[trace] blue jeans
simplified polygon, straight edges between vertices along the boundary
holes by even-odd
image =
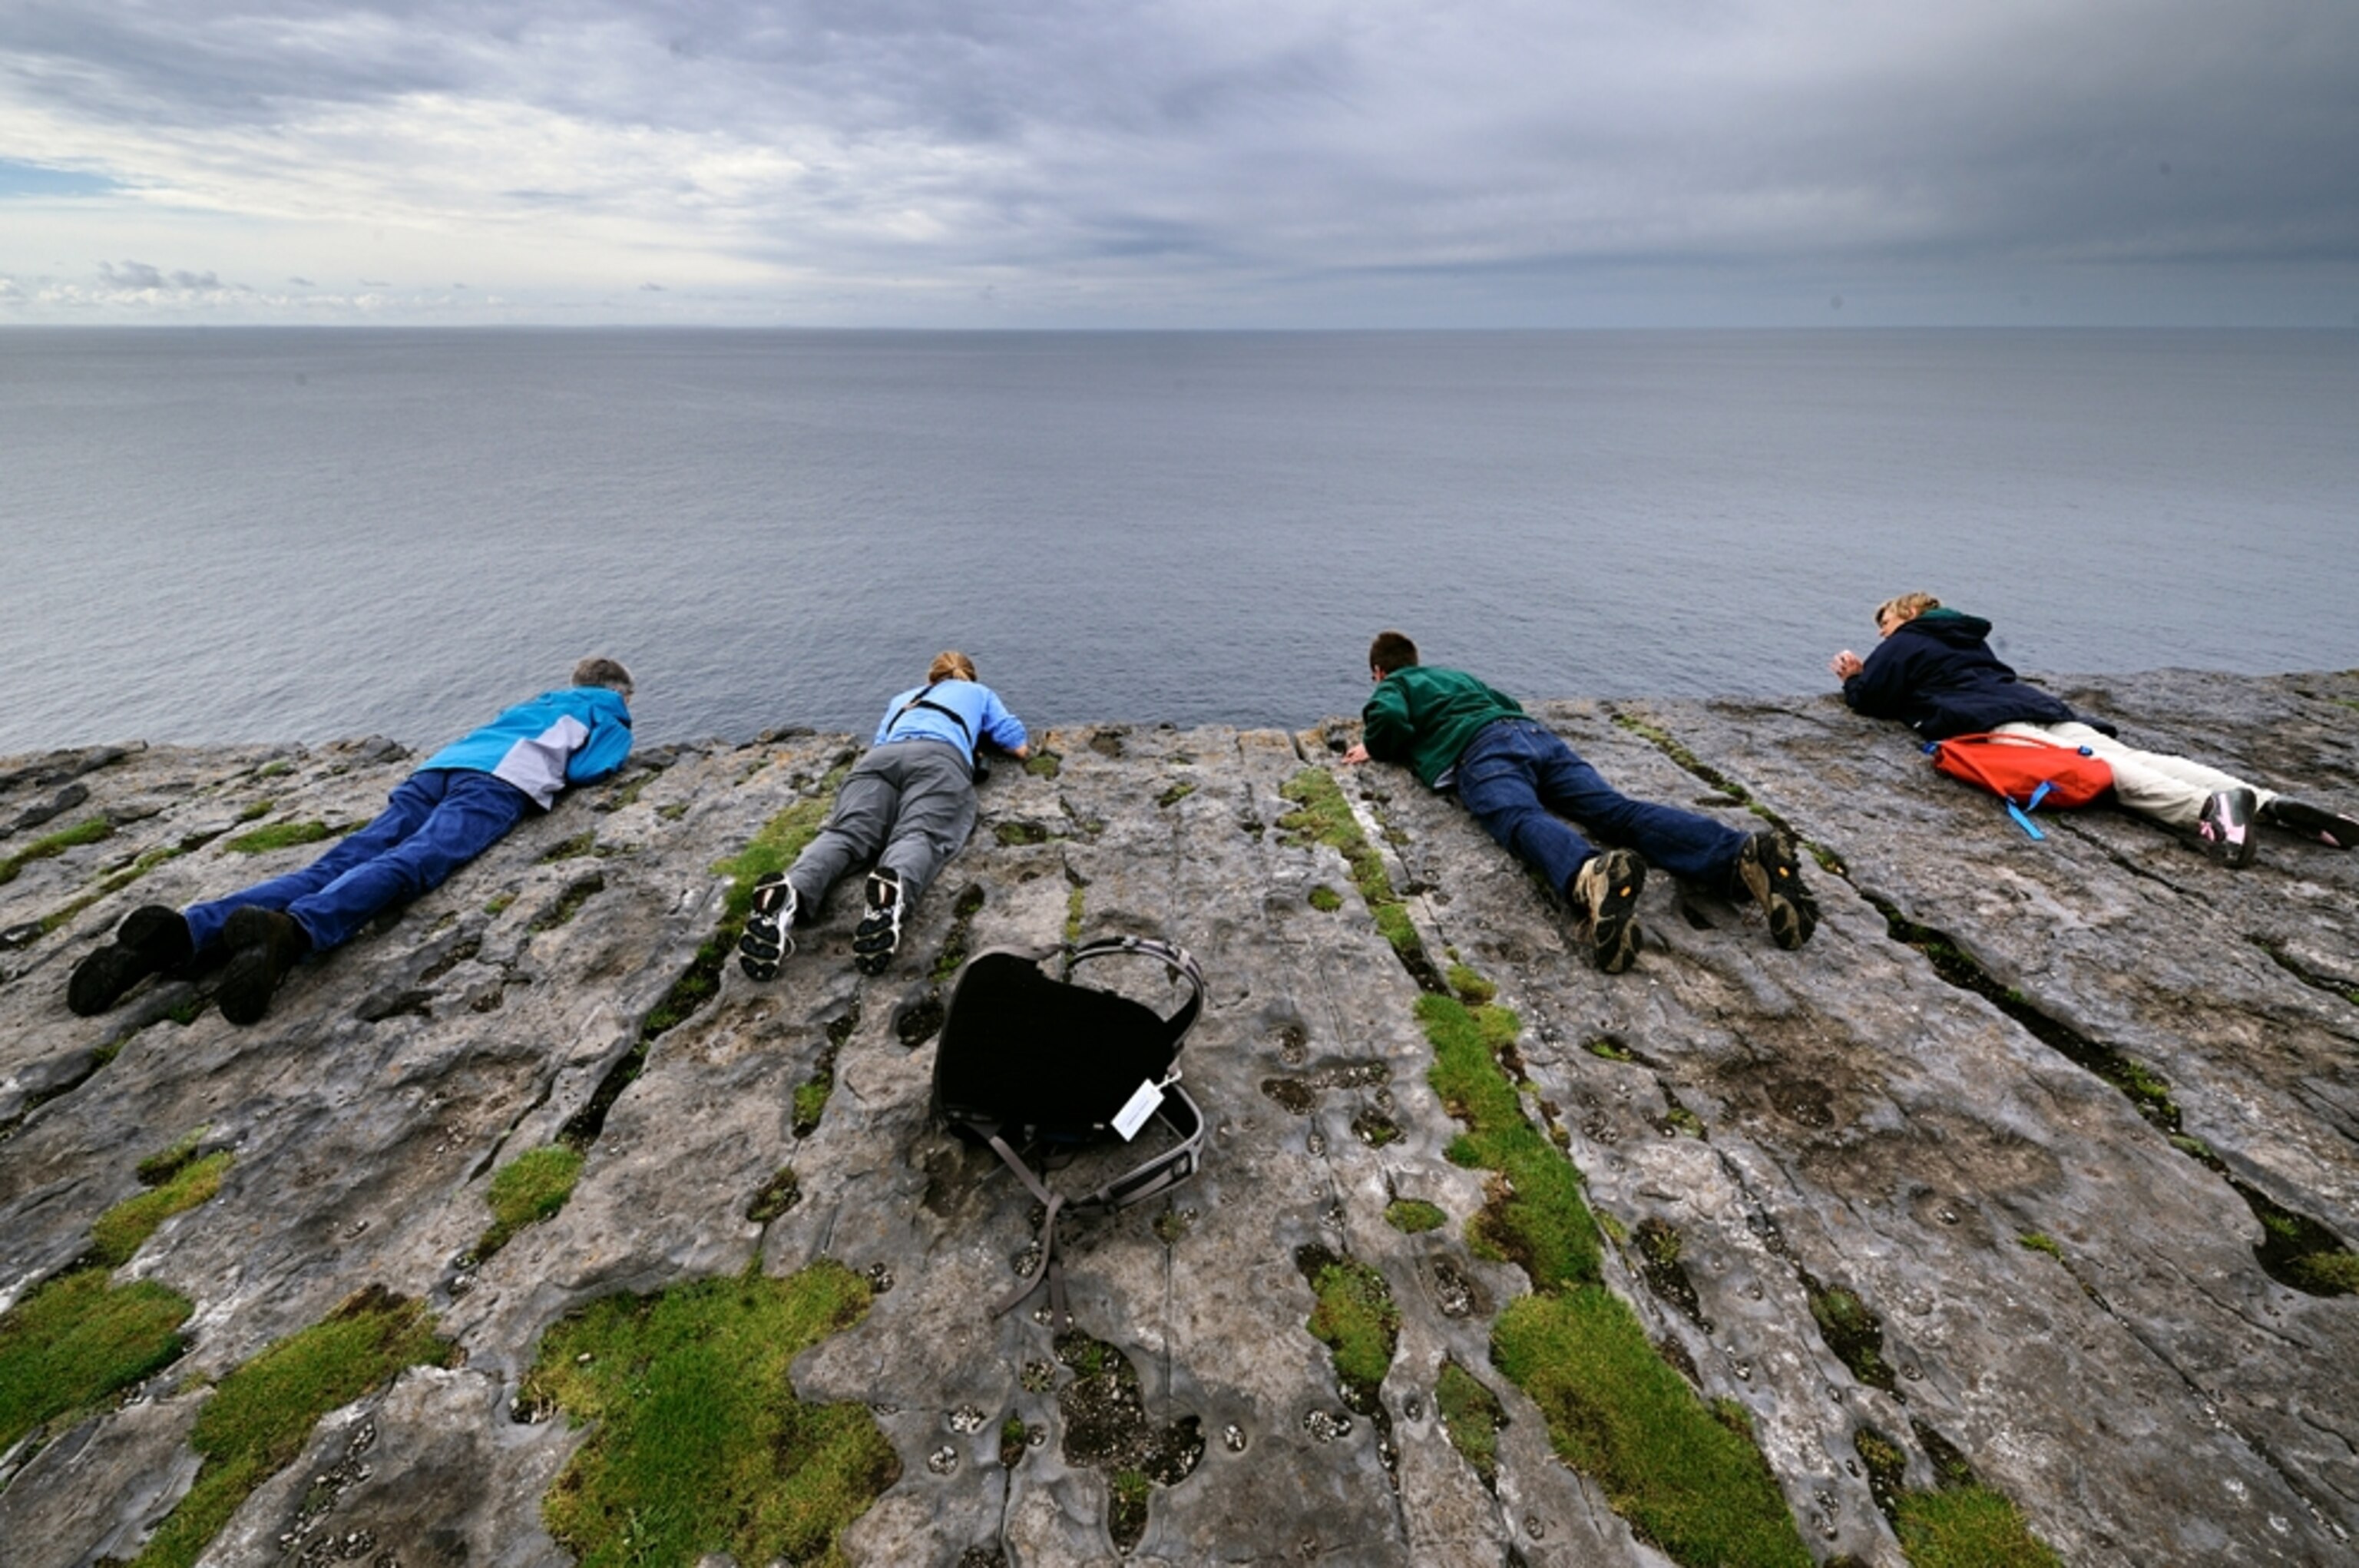
[[[1495,841],[1547,877],[1551,886],[1570,896],[1572,877],[1596,849],[1560,812],[1613,843],[1635,849],[1650,866],[1720,892],[1726,887],[1747,834],[1696,812],[1630,800],[1615,791],[1553,732],[1529,719],[1501,719],[1483,726],[1462,753],[1456,765],[1455,788],[1461,800]]]
[[[232,911],[250,905],[286,912],[304,930],[315,952],[338,946],[381,909],[431,889],[511,830],[531,806],[529,796],[489,773],[437,768],[414,774],[391,791],[386,809],[365,827],[347,836],[309,866],[215,900],[191,906],[184,911],[193,946],[200,952],[216,942]]]

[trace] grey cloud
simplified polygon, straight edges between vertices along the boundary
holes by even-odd
[[[165,271],[147,263],[128,259],[120,265],[100,263],[100,278],[111,287],[122,289],[176,289],[193,292],[217,292],[238,289],[240,286],[223,284],[214,272],[194,273],[184,270]]]
[[[804,171],[731,201],[756,232],[738,243],[758,256],[843,276],[883,268],[1091,268],[1287,278],[1594,266],[2010,262],[2072,267],[2281,260],[2352,267],[2359,245],[2359,6],[2320,0],[2096,0],[2049,8],[1859,7],[1826,0],[1734,0],[1668,8],[1608,0],[1490,0],[1482,6],[1276,0],[1253,12],[1117,0],[610,0],[370,5],[321,0],[192,0],[165,11],[118,0],[28,0],[13,10],[6,92],[134,125],[279,125],[293,106],[381,103],[425,93],[547,110],[594,125],[694,133],[788,150]],[[613,191],[586,169],[581,186],[518,187],[505,198],[520,207],[592,207],[674,194]]]

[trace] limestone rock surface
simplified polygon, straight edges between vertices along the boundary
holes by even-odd
[[[1114,1561],[1115,1464],[1072,1442],[1074,1373],[1034,1307],[989,1312],[1030,1265],[1036,1204],[994,1159],[928,1125],[939,1004],[961,953],[1125,932],[1186,945],[1211,984],[1181,1065],[1212,1127],[1201,1174],[1163,1200],[1067,1226],[1064,1249],[1077,1324],[1129,1362],[1143,1443],[1166,1444],[1130,1563],[1657,1564],[1667,1560],[1551,1447],[1545,1415],[1492,1365],[1491,1325],[1528,1281],[1466,1237],[1488,1179],[1447,1157],[1460,1126],[1430,1083],[1420,992],[1332,849],[1280,831],[1297,774],[1332,769],[1432,960],[1477,970],[1521,1020],[1512,1064],[1532,1119],[1554,1128],[1610,1233],[1605,1278],[1702,1397],[1739,1407],[1811,1554],[1882,1565],[1908,1561],[1861,1461],[1863,1432],[1897,1451],[1910,1488],[1966,1465],[2067,1563],[2123,1565],[2349,1562],[2359,1522],[2359,1299],[2289,1279],[2283,1235],[2331,1254],[2359,1240],[2359,857],[2265,830],[2258,866],[2230,873],[2164,830],[2105,808],[2052,819],[2034,843],[1985,798],[1930,772],[1907,735],[1815,696],[1781,701],[1573,701],[1531,705],[1623,791],[1797,834],[1824,919],[1809,947],[1778,952],[1754,910],[1658,875],[1642,898],[1647,946],[1628,975],[1589,969],[1563,909],[1456,807],[1394,767],[1342,768],[1350,723],[1285,732],[1106,725],[1050,731],[1056,771],[998,768],[974,838],[917,909],[898,961],[873,979],[850,965],[857,884],[842,887],[771,984],[736,972],[637,1051],[723,917],[725,861],[857,751],[842,735],[658,747],[523,827],[446,885],[292,976],[260,1025],[228,1026],[200,979],[151,981],[97,1019],[66,1011],[65,975],[136,904],[207,898],[301,864],[321,846],[234,850],[257,826],[364,822],[418,758],[380,739],[305,748],[115,746],[0,760],[0,861],[92,820],[104,834],[25,857],[0,890],[0,1309],[89,1255],[93,1221],[142,1189],[139,1162],[185,1138],[234,1157],[219,1195],[165,1222],[115,1273],[188,1296],[187,1353],[96,1412],[0,1454],[0,1563],[45,1568],[128,1557],[191,1482],[190,1425],[224,1373],[372,1286],[426,1301],[456,1353],[333,1412],[216,1537],[206,1563],[370,1562],[562,1564],[540,1503],[586,1433],[517,1403],[545,1331],[595,1298],[833,1258],[878,1288],[867,1315],[794,1364],[798,1395],[870,1407],[899,1473],[842,1542],[853,1563],[1046,1565]],[[2049,684],[2136,738],[2348,810],[2359,806],[2359,672],[2252,678],[2169,671]],[[1401,1319],[1375,1411],[1354,1407],[1310,1321],[1307,1247],[1377,1269]],[[569,1203],[480,1258],[494,1172],[561,1137],[588,1151]],[[1450,1361],[1493,1389],[1506,1415],[1487,1478],[1453,1446],[1434,1392]],[[1833,1300],[1873,1320],[1872,1357],[1821,1327]],[[1411,1235],[1386,1221],[1396,1199],[1437,1204],[1449,1223]],[[825,1077],[824,1108],[798,1123],[797,1089]],[[792,1201],[748,1217],[787,1170]],[[1630,1238],[1675,1236],[1674,1263]]]

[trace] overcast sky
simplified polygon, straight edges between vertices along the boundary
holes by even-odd
[[[1940,324],[2359,325],[2359,4],[2352,0],[0,0],[0,321],[624,322],[1081,327]]]

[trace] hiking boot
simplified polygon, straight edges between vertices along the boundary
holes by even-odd
[[[2359,849],[2359,820],[2283,797],[2276,797],[2260,809],[2259,820],[2306,838],[2343,850]]]
[[[750,979],[766,982],[775,978],[784,959],[795,952],[791,931],[799,914],[799,896],[793,885],[781,873],[769,873],[756,881],[752,907],[738,945],[740,967]]]
[[[861,973],[872,975],[881,974],[888,966],[899,942],[906,903],[905,888],[898,873],[881,867],[869,875],[865,887],[867,912],[853,932],[853,942],[855,966]]]
[[[1603,973],[1619,974],[1630,967],[1643,942],[1642,931],[1635,918],[1636,904],[1645,881],[1646,866],[1637,855],[1626,849],[1612,849],[1593,855],[1575,874],[1571,892],[1573,904],[1586,916],[1593,965]]]
[[[1792,841],[1783,833],[1765,829],[1748,835],[1740,851],[1733,877],[1737,889],[1753,899],[1767,916],[1774,942],[1782,950],[1798,950],[1809,941],[1819,920],[1819,909],[1803,882]]]
[[[2244,787],[2212,794],[2202,807],[2197,826],[2198,835],[2204,841],[2213,860],[2232,868],[2250,866],[2256,853],[2250,832],[2258,800],[2254,791]]]
[[[194,954],[187,920],[178,910],[162,905],[148,905],[135,909],[120,923],[113,942],[84,957],[70,975],[67,1000],[71,1012],[88,1018],[106,1011],[145,977],[185,963]]]
[[[245,1026],[257,1022],[266,1014],[274,994],[290,970],[310,948],[310,938],[292,918],[281,912],[247,905],[233,912],[223,929],[223,942],[232,953],[215,997],[223,1017],[233,1025]]]

